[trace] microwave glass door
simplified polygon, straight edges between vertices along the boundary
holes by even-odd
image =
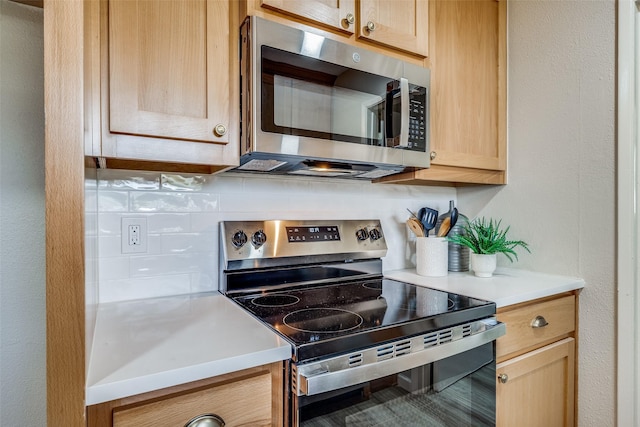
[[[402,99],[401,81],[323,61],[307,56],[295,54],[263,45],[261,49],[261,129],[266,132],[385,147],[399,147],[424,152],[426,145],[426,89],[406,82],[408,93],[407,100]],[[404,124],[408,136],[402,141],[401,135]]]

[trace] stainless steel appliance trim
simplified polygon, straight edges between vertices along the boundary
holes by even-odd
[[[388,348],[388,344],[312,363],[299,365],[293,371],[295,388],[292,390],[299,396],[305,395],[310,396],[348,386],[362,383],[444,359],[491,342],[495,340],[506,333],[506,326],[493,317],[446,329],[451,331],[451,342],[431,344],[427,343],[437,331],[397,341],[402,344],[402,354],[384,355],[386,359],[380,361],[378,352],[382,348]],[[407,352],[405,342],[411,340],[411,351]],[[471,335],[465,336],[464,328],[468,329],[471,325]],[[360,363],[350,364],[353,360],[363,359]]]
[[[401,97],[401,121],[400,146],[403,147],[408,147],[410,117],[409,98],[409,82],[405,77],[400,78]]]
[[[230,262],[238,260],[260,260],[277,258],[312,257],[328,254],[340,254],[342,260],[374,258],[385,257],[387,250],[386,242],[379,220],[363,219],[365,220],[323,220],[279,221],[275,220],[265,221],[224,221],[220,223],[221,247],[224,263],[223,268],[227,269]],[[334,241],[306,242],[290,243],[287,239],[286,227],[296,227],[310,226],[324,227],[338,226],[341,239]],[[375,240],[368,238],[364,240],[358,240],[355,233],[362,229],[370,230],[375,229],[380,232],[380,237]],[[247,235],[247,242],[240,248],[233,247],[232,236],[240,230]],[[266,241],[258,249],[251,244],[251,236],[259,231],[266,235]]]
[[[261,90],[260,66],[262,53],[259,46],[265,45],[297,54],[301,53],[305,33],[311,33],[323,38],[323,46],[316,59],[383,76],[396,80],[404,78],[410,83],[427,88],[427,100],[430,92],[430,70],[426,68],[371,51],[322,37],[317,30],[310,28],[303,30],[283,25],[254,16],[247,19],[241,28],[241,65],[242,99],[241,124],[242,128],[240,156],[252,153],[271,153],[276,161],[280,155],[283,161],[291,161],[292,157],[334,160],[339,162],[427,168],[430,164],[429,129],[426,129],[427,141],[425,153],[400,148],[380,147],[332,140],[330,145],[325,140],[307,137],[275,134],[263,131],[261,123],[262,109],[260,100]],[[425,107],[425,121],[429,124],[429,101]],[[358,62],[354,61],[354,55],[359,58]],[[287,152],[283,152],[283,147],[288,147]]]

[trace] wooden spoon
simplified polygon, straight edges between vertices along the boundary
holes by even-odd
[[[411,217],[406,221],[406,222],[411,231],[418,237],[424,237],[425,235],[424,229],[421,223],[417,218]]]
[[[437,237],[445,237],[448,233],[451,227],[451,221],[450,217],[445,217],[442,222],[438,231]]]
[[[454,207],[451,212],[450,216],[444,218],[441,224],[437,234],[438,237],[446,237],[453,227],[457,223],[458,217],[458,210]]]

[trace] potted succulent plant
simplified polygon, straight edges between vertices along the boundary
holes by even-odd
[[[471,268],[476,276],[481,277],[491,277],[496,267],[496,255],[501,252],[513,263],[513,258],[517,259],[519,258],[514,248],[521,247],[530,252],[529,248],[527,243],[521,240],[507,240],[507,233],[510,227],[508,225],[505,229],[501,229],[501,220],[497,220],[491,219],[487,220],[483,217],[462,225],[463,233],[448,237],[448,241],[467,247],[471,250]]]

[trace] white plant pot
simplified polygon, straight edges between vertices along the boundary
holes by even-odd
[[[482,254],[470,253],[471,268],[474,272],[475,276],[484,278],[491,277],[496,268],[497,262],[497,254]]]

